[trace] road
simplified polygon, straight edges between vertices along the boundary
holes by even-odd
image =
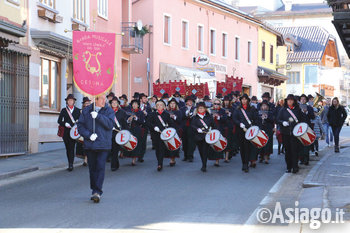
[[[196,151],[194,163],[189,163],[178,160],[175,167],[169,167],[167,159],[162,173],[156,171],[156,160],[154,151],[148,151],[145,158],[145,162],[134,167],[130,165],[130,159],[122,159],[120,169],[115,172],[111,172],[107,163],[104,191],[100,204],[95,204],[90,201],[90,193],[87,167],[76,167],[73,172],[62,171],[0,187],[0,228],[73,228],[80,229],[85,228],[108,229],[138,229],[154,224],[168,223],[221,224],[243,225],[270,189],[285,172],[284,156],[275,153],[272,157],[269,165],[259,164],[247,174],[241,171],[241,163],[239,155],[233,158],[229,164],[221,163],[221,167],[213,167],[213,161],[208,162],[208,173],[200,172],[201,165],[199,155]],[[350,136],[350,127],[346,127],[343,131],[342,136]]]

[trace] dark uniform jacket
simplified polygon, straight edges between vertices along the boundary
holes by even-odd
[[[208,132],[208,131],[211,126],[212,129],[216,129],[216,125],[215,124],[212,116],[207,112],[206,112],[203,119],[199,116],[197,114],[192,118],[191,125],[192,128],[195,136],[195,141],[200,141],[205,140],[206,133],[204,132]],[[208,127],[208,129],[206,129],[204,125],[201,121],[202,119]],[[198,128],[202,129],[203,133],[198,133]]]
[[[259,126],[260,126],[260,122],[258,118],[258,113],[255,107],[251,106],[248,105],[247,109],[245,111],[248,117],[251,122],[251,124],[247,121],[241,109],[243,109],[241,106],[237,108],[234,112],[233,120],[234,120],[235,125],[237,125],[237,127],[240,127],[240,123],[242,123],[244,124],[246,129],[254,125]]]
[[[287,135],[292,135],[293,129],[294,128],[296,124],[303,122],[305,122],[307,123],[309,119],[308,118],[305,113],[303,113],[298,105],[297,105],[292,109],[291,110],[294,114],[298,120],[298,122],[299,123],[295,122],[296,121],[290,122],[289,119],[293,117],[292,116],[288,111],[287,109],[290,108],[285,105],[279,112],[278,116],[277,117],[277,124],[279,124],[281,133]],[[283,123],[284,121],[289,122],[289,126],[283,126]]]
[[[70,137],[70,128],[67,128],[65,125],[65,123],[69,123],[72,128],[75,124],[76,123],[73,123],[67,111],[67,109],[68,107],[64,108],[63,107],[59,115],[58,121],[57,121],[59,125],[65,127],[64,133],[64,137]],[[79,119],[81,112],[80,108],[74,107],[72,114],[72,116],[75,122]]]
[[[148,119],[150,127],[154,130],[155,127],[159,127],[161,133],[165,128],[170,127],[176,128],[174,122],[170,117],[170,115],[168,112],[164,111],[160,115],[158,111],[155,111],[150,114]],[[165,125],[165,127],[162,123],[158,116],[161,116],[162,119]]]

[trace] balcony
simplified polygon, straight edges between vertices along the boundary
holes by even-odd
[[[327,0],[328,3],[330,7],[332,7],[334,19],[332,22],[334,25],[337,31],[346,51],[349,57],[350,57],[350,0]]]
[[[143,38],[144,34],[137,31],[135,22],[123,22],[122,25],[122,31],[124,35],[122,37],[122,51],[129,54],[142,54],[143,52]]]

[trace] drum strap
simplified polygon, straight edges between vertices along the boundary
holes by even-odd
[[[114,120],[118,128],[121,129],[121,126],[117,118],[115,116]]]
[[[208,127],[206,123],[205,123],[203,119],[199,119],[205,128],[206,129],[208,129]]]
[[[288,108],[287,109],[287,110],[290,114],[296,123],[298,123],[298,120],[294,113]]]
[[[166,125],[164,121],[160,115],[158,115],[158,117],[160,121],[164,128],[166,128]]]
[[[75,124],[75,121],[69,109],[67,107],[66,110],[73,124]]]
[[[244,109],[242,107],[241,110],[243,114],[249,125],[252,125],[250,120],[249,119]]]

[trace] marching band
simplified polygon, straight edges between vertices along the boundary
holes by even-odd
[[[278,154],[285,153],[286,171],[295,173],[299,171],[299,164],[309,165],[309,151],[315,151],[316,157],[318,152],[318,141],[322,136],[324,132],[321,121],[323,109],[323,100],[309,95],[296,96],[289,94],[286,99],[278,100],[276,106],[272,101],[269,93],[263,93],[261,102],[256,101],[256,96],[253,100],[247,95],[234,92],[224,96],[218,94],[212,102],[209,96],[199,99],[194,95],[183,97],[179,92],[175,92],[171,97],[165,92],[160,99],[156,95],[149,97],[142,93],[135,93],[132,100],[128,104],[128,97],[124,94],[118,98],[111,92],[107,97],[106,107],[112,109],[114,114],[113,127],[111,134],[111,146],[109,154],[112,172],[119,168],[119,158],[132,158],[131,166],[135,166],[137,161],[143,163],[149,133],[157,160],[157,170],[162,171],[164,158],[170,159],[169,166],[174,167],[182,149],[183,153],[183,161],[193,162],[194,152],[197,147],[202,163],[201,171],[207,172],[207,160],[215,161],[214,166],[218,166],[221,159],[228,163],[233,156],[240,152],[242,164],[242,171],[249,172],[249,168],[255,168],[258,160],[261,163],[269,164],[270,156],[273,152],[273,136],[275,132],[278,145]],[[84,156],[86,143],[79,134],[76,125],[79,121],[81,110],[74,106],[76,100],[73,95],[69,94],[66,99],[67,107],[62,109],[58,119],[59,127],[59,133],[65,144],[68,162],[68,171],[73,170],[75,144],[77,144],[77,154]],[[85,108],[89,107],[90,101],[86,96],[83,102]],[[333,112],[338,111],[344,120],[344,111],[339,111],[335,108],[330,108]],[[332,122],[334,118],[329,117]],[[339,151],[339,146],[335,149]]]

